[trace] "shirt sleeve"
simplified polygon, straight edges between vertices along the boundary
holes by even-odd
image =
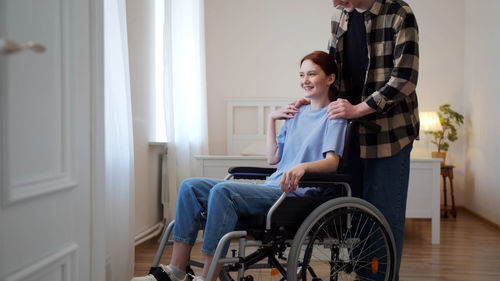
[[[323,157],[326,157],[326,152],[333,151],[337,155],[342,156],[343,151],[344,147],[345,137],[347,124],[347,120],[342,118],[337,119],[329,119],[327,122],[327,127],[323,139],[323,144],[322,149]]]
[[[280,159],[281,159],[283,154],[284,144],[286,140],[287,131],[289,122],[289,120],[286,120],[280,129],[280,133],[279,134],[276,138],[276,141],[278,150],[277,152]]]
[[[379,112],[386,112],[391,109],[394,105],[400,102],[415,91],[418,78],[419,61],[418,30],[417,22],[413,13],[408,13],[403,17],[398,17],[396,25],[396,33],[393,40],[394,48],[393,60],[394,66],[392,70],[390,80],[384,86],[373,93],[365,100],[368,105]]]

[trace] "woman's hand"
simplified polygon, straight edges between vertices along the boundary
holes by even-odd
[[[274,112],[271,112],[270,116],[273,120],[288,119],[293,118],[296,112],[297,114],[299,106],[310,104],[310,101],[304,98],[301,99],[296,101],[294,101],[290,102],[287,106],[279,109]]]
[[[306,172],[306,168],[304,164],[305,163],[301,163],[288,170],[283,173],[280,184],[281,191],[286,193],[287,195],[290,193],[294,193],[298,186],[299,181],[305,173]]]
[[[328,151],[323,159],[311,162],[305,162],[297,165],[283,173],[280,183],[281,190],[287,194],[295,192],[298,186],[298,183],[303,176],[306,172],[311,173],[331,173],[337,170],[338,165],[341,158],[333,152],[335,151]]]
[[[301,99],[290,103],[289,105],[292,105],[296,107],[297,108],[301,107],[299,106],[310,104],[310,101],[304,98]]]
[[[278,109],[270,113],[269,116],[272,120],[280,120],[293,118],[296,112],[297,114],[298,110],[292,103],[284,107]]]

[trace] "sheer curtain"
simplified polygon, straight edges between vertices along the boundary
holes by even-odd
[[[208,153],[207,113],[205,71],[204,10],[204,0],[166,0],[165,7],[164,41],[165,51],[164,55],[165,63],[165,96],[166,128],[168,144],[168,164],[167,164],[169,183],[168,205],[170,218],[174,213],[178,187],[182,180],[195,175],[195,168],[194,155]]]
[[[105,169],[107,229],[106,250],[107,255],[106,266],[106,281],[115,281],[130,280],[133,274],[134,262],[134,237],[133,233],[134,217],[134,166],[130,80],[129,72],[125,0],[106,0],[104,4],[104,37],[105,109]]]

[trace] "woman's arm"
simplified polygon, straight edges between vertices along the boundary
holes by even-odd
[[[267,149],[267,160],[270,165],[273,165],[279,163],[280,159],[279,155],[278,154],[278,150],[276,140],[276,120],[271,117],[271,115],[270,114],[268,119],[267,134],[267,139],[266,143]]]
[[[297,188],[299,181],[305,173],[330,173],[336,171],[339,165],[340,157],[332,151],[326,152],[326,157],[323,159],[311,162],[307,162],[299,164],[284,173],[281,179],[280,186],[282,191],[286,193],[286,194],[295,192]]]
[[[268,118],[267,135],[267,139],[266,143],[267,149],[267,159],[269,164],[272,165],[279,163],[281,159],[278,153],[278,149],[276,141],[276,120],[280,120],[293,118],[294,114],[299,111],[293,106],[288,104],[288,106],[281,108],[270,113]]]

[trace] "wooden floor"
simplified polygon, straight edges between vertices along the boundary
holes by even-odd
[[[430,236],[431,224],[430,220],[419,220],[415,219],[407,220],[405,234],[405,244],[403,252],[403,258],[400,273],[400,280],[418,281],[422,280],[431,281],[435,280],[445,281],[449,280],[457,281],[461,280],[466,281],[500,280],[500,229],[463,209],[459,209],[457,218],[441,218],[441,245],[432,245]],[[135,277],[143,275],[148,271],[158,246],[157,241],[148,241],[136,247]],[[202,254],[198,255],[200,246],[196,245],[193,251],[193,258],[198,259]],[[161,263],[168,264],[169,250],[167,248]],[[268,278],[272,280],[277,278]]]

